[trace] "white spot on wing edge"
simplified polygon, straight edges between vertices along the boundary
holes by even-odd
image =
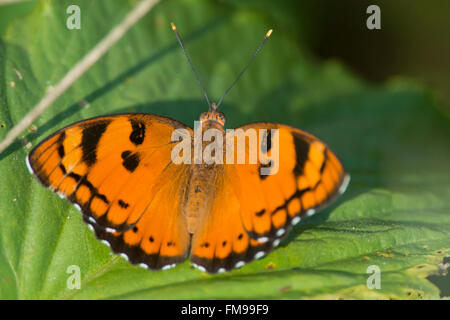
[[[311,208],[306,211],[306,216],[308,216],[308,217],[313,215],[316,211],[315,209]]]
[[[120,253],[119,255],[126,260],[129,261],[129,260],[128,256],[124,253]]]
[[[111,246],[109,242],[105,240],[101,240],[102,243],[106,245],[110,248],[111,248]]]
[[[292,219],[291,224],[294,225],[298,224],[301,220],[301,218],[297,216]]]
[[[76,203],[74,203],[74,207],[79,211],[81,212],[82,211],[80,205]]]
[[[176,264],[175,263],[173,264],[166,265],[161,268],[161,270],[166,270],[174,268]]]
[[[254,257],[255,259],[259,259],[263,257],[265,254],[265,252],[264,251],[260,251],[256,253]]]
[[[29,156],[28,155],[25,157],[25,161],[27,169],[28,170],[30,174],[34,174],[34,173],[31,167],[29,160]]]
[[[105,230],[106,232],[111,233],[115,232],[116,230],[112,228],[108,227],[106,227]]]
[[[245,262],[243,261],[239,261],[235,264],[235,268],[240,268],[245,265]]]
[[[273,247],[277,247],[279,245],[280,241],[279,239],[275,239],[273,242]]]
[[[338,192],[341,194],[343,194],[346,190],[349,184],[350,180],[350,176],[349,174],[345,174],[344,179],[343,177],[343,181],[340,187],[339,188]]]
[[[95,232],[95,231],[94,227],[90,224],[88,224],[88,228],[93,232]]]
[[[283,228],[282,228],[278,230],[277,229],[276,236],[280,237],[281,236],[285,233],[285,229]]]
[[[265,243],[270,240],[269,239],[268,237],[267,237],[261,237],[256,240],[260,243]]]
[[[145,269],[149,269],[148,265],[144,263],[139,263],[138,266],[140,266],[140,267]]]
[[[202,266],[198,265],[194,263],[192,265],[197,269],[203,272],[206,272],[206,269]]]
[[[218,271],[218,273],[225,273],[226,269],[225,271],[225,268],[219,268]]]

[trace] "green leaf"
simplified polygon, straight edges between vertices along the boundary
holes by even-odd
[[[185,1],[160,3],[46,111],[21,138],[0,155],[0,299],[131,299],[288,298],[383,298],[439,298],[439,289],[425,278],[438,270],[438,265],[450,252],[450,172],[447,167],[450,156],[450,122],[436,110],[432,96],[423,88],[404,79],[396,79],[382,86],[368,85],[353,75],[337,61],[317,62],[298,46],[288,32],[270,25],[262,13],[204,1]],[[225,99],[223,106],[229,128],[252,121],[273,121],[293,125],[310,132],[324,140],[337,154],[353,177],[349,189],[334,205],[299,224],[278,249],[266,257],[228,274],[212,276],[192,268],[188,261],[169,271],[151,272],[130,264],[100,243],[82,221],[80,213],[69,204],[41,186],[26,170],[24,159],[31,147],[59,128],[76,121],[99,115],[123,112],[144,112],[161,114],[191,124],[207,106],[170,28],[170,20],[176,23],[195,66],[212,99],[217,101],[251,56],[267,30],[274,27],[274,33],[238,84]],[[81,30],[66,29],[66,9],[71,1],[39,1],[32,13],[11,23],[0,45],[0,140],[73,65],[122,19],[136,1],[85,1],[77,1],[81,9]],[[381,271],[381,289],[367,289],[367,267],[377,265]],[[81,289],[69,289],[67,283],[71,274],[66,272],[70,265],[79,265],[81,272]]]

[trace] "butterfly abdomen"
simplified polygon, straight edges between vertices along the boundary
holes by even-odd
[[[198,220],[201,219],[207,215],[211,209],[212,204],[215,198],[216,190],[216,178],[218,175],[218,171],[221,170],[219,166],[201,164],[195,165],[192,165],[192,174],[189,183],[186,198],[185,215],[187,219],[187,226],[189,233],[194,233],[198,223]]]
[[[189,233],[193,234],[197,227],[199,220],[206,218],[206,216],[211,210],[215,197],[217,185],[216,177],[220,176],[219,171],[223,171],[223,166],[213,163],[208,165],[202,155],[201,163],[195,165],[195,160],[191,166],[191,175],[188,186],[185,201],[185,214],[187,221],[187,228]],[[215,112],[206,112],[200,120],[202,124],[201,128],[202,134],[212,129],[218,131],[223,137],[225,133],[224,126],[224,122],[215,121],[219,114]],[[202,141],[201,154],[204,155],[206,149],[211,142],[209,141]],[[212,141],[216,140],[213,137]]]

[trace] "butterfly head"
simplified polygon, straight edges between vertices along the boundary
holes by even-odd
[[[223,127],[225,125],[226,119],[225,115],[217,110],[217,105],[213,102],[210,106],[209,110],[204,112],[200,115],[200,121],[202,124],[209,121],[214,121],[218,123]]]

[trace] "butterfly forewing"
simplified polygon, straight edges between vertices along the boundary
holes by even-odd
[[[94,227],[98,237],[110,242],[114,251],[126,254],[133,263],[142,263],[157,269],[184,259],[189,243],[189,239],[184,223],[179,214],[181,205],[178,199],[182,187],[183,177],[188,177],[186,165],[171,165],[171,153],[172,147],[171,136],[174,129],[180,128],[191,129],[171,119],[154,115],[138,114],[126,114],[100,117],[76,123],[60,130],[42,142],[31,151],[27,160],[31,170],[42,184],[74,203],[84,213],[84,220]],[[170,242],[170,246],[162,247],[162,241]],[[146,235],[159,229],[157,236]],[[161,248],[155,249],[155,243],[161,244]],[[167,198],[173,199],[168,207]]]

